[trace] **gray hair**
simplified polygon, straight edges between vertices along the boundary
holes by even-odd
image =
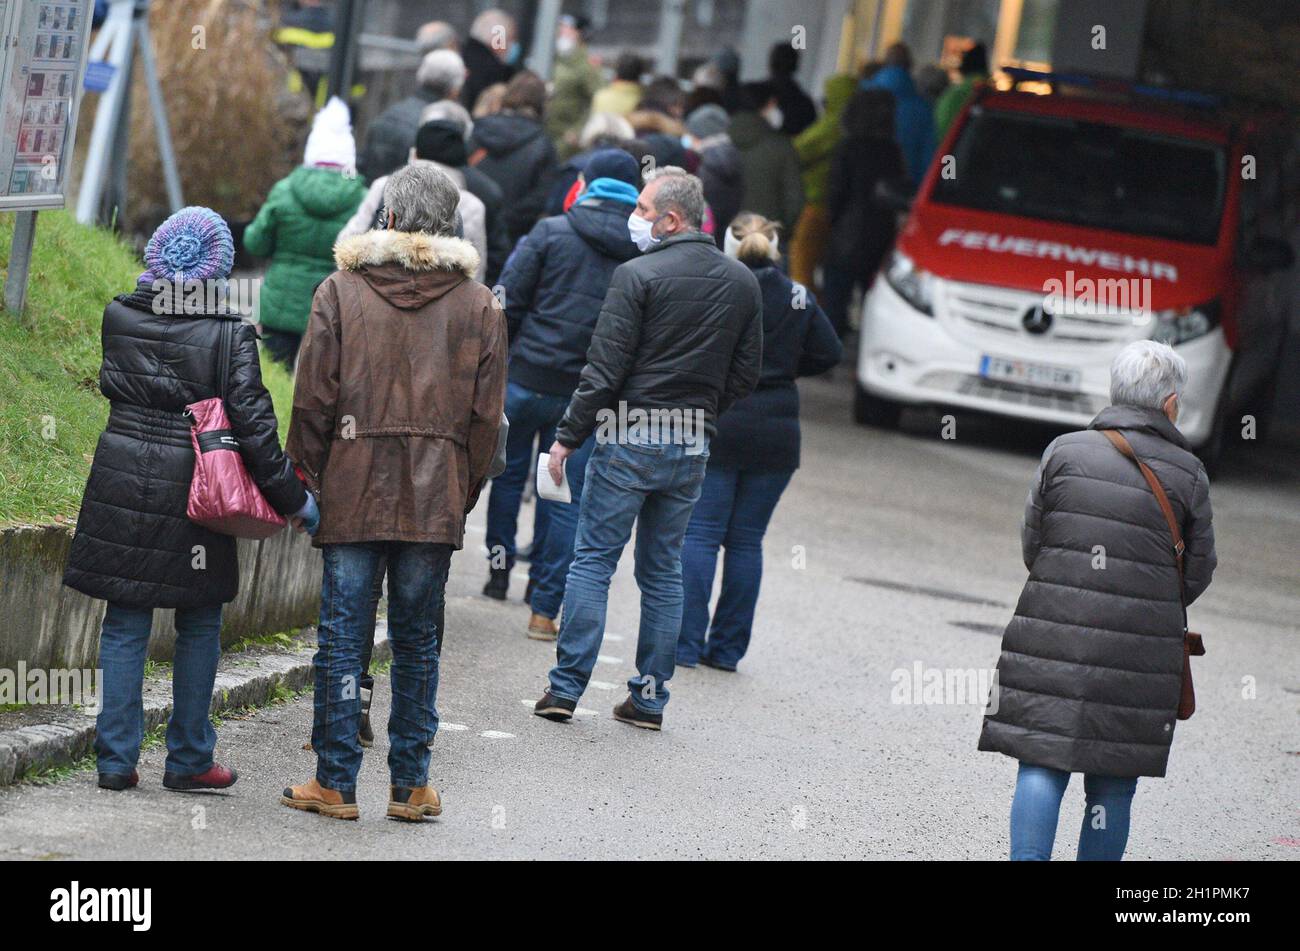
[[[473,132],[474,124],[469,112],[458,102],[448,99],[441,99],[426,106],[420,116],[420,125],[435,121],[448,121],[457,125],[461,128],[464,139],[468,142]]]
[[[702,227],[705,209],[702,180],[677,166],[663,166],[646,172],[643,177],[647,185],[656,180],[663,179],[653,201],[656,211],[665,212],[672,211],[678,213],[689,227],[697,230]]]
[[[580,131],[579,144],[583,151],[594,147],[598,141],[627,141],[635,138],[635,131],[627,119],[615,113],[599,112],[590,115]]]
[[[420,232],[438,235],[450,235],[454,233],[460,194],[453,180],[430,161],[417,160],[393,173],[388,179],[383,190],[384,207],[395,216],[393,230],[405,232]]]
[[[1139,340],[1126,345],[1115,358],[1111,366],[1110,387],[1112,404],[1161,409],[1170,395],[1181,395],[1187,381],[1187,366],[1185,360],[1168,345],[1149,340]]]
[[[431,21],[422,25],[417,32],[415,40],[423,55],[435,50],[446,49],[456,50],[458,44],[458,38],[454,27],[444,21]]]
[[[447,49],[437,49],[425,55],[417,71],[417,81],[439,99],[452,97],[463,85],[466,74],[466,68],[463,60],[458,53]]]

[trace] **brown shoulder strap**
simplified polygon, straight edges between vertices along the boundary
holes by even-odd
[[[476,166],[488,155],[488,150],[481,146],[468,156],[467,163],[470,166]]]
[[[1183,556],[1185,547],[1177,520],[1166,492],[1155,473],[1139,458],[1126,438],[1116,430],[1100,430],[1119,451],[1137,464],[1153,492],[1167,523],[1172,538],[1177,567],[1180,579],[1183,574]]]

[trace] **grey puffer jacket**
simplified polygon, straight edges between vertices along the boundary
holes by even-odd
[[[1065,434],[1046,448],[1028,499],[1022,535],[1024,560],[1030,574],[1002,642],[997,710],[985,716],[979,749],[1001,752],[1026,763],[1069,771],[1121,777],[1165,775],[1181,688],[1184,618],[1170,533],[1158,503],[1137,466],[1115,449],[1098,429],[1119,429],[1159,478],[1180,521],[1186,547],[1184,565],[1186,603],[1191,603],[1208,587],[1216,565],[1208,477],[1174,425],[1160,411],[1114,405],[1102,411],[1086,431]]]

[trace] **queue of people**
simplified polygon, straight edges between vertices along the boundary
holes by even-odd
[[[187,407],[220,395],[244,466],[272,515],[309,534],[324,556],[312,733],[316,775],[283,791],[284,806],[355,820],[357,775],[371,731],[369,655],[385,578],[392,649],[388,816],[414,822],[442,811],[429,777],[450,559],[464,544],[466,518],[487,491],[487,597],[508,598],[521,502],[541,450],[549,453],[538,496],[568,487],[569,500],[539,498],[529,570],[527,638],[555,643],[555,661],[533,713],[557,723],[572,719],[598,659],[613,574],[633,532],[641,612],[635,668],[613,717],[641,729],[662,729],[674,668],[699,665],[734,672],[750,645],[761,585],[763,534],[801,462],[797,377],[824,373],[840,362],[849,295],[870,279],[893,239],[893,219],[871,203],[879,180],[912,174],[935,127],[920,128],[903,54],[867,79],[833,77],[821,119],[801,107],[789,54],[773,55],[774,82],[740,84],[724,60],[713,65],[719,87],[689,99],[623,68],[609,109],[549,122],[546,84],[516,64],[509,17],[488,10],[457,52],[447,30],[427,24],[419,93],[372,123],[363,152],[373,183],[359,173],[347,106],[334,99],[317,115],[302,166],[275,187],[244,239],[249,250],[271,257],[259,314],[267,355],[296,366],[292,427],[281,451],[252,326],[215,312],[159,315],[159,280],[224,281],[234,261],[228,226],[208,209],[185,209],[164,223],[148,244],[139,285],[106,308],[101,387],[113,406],[94,461],[64,581],[110,603],[101,635],[105,690],[97,744],[100,787],[120,791],[137,785],[142,672],[154,608],[176,608],[178,636],[165,786],[179,790],[228,788],[238,776],[213,760],[216,737],[207,718],[223,608],[239,587],[234,538],[190,521],[187,493],[194,466]],[[1023,535],[1029,582],[1002,644],[1002,707],[987,717],[979,745],[1021,761],[1012,811],[1012,858],[1048,858],[1061,795],[1072,772],[1085,772],[1088,798],[1115,818],[1101,836],[1082,830],[1080,858],[1122,856],[1135,777],[1163,775],[1179,698],[1185,606],[1208,586],[1215,564],[1207,478],[1174,426],[1187,367],[1170,348],[1143,340],[1123,350],[1112,369],[1113,408],[1048,448],[1030,494]],[[1100,430],[1121,432],[1166,486],[1184,525],[1175,574],[1162,518],[1141,471]],[[1078,528],[1085,518],[1119,563],[1104,577],[1089,571]],[[566,56],[585,50],[585,21],[565,19]],[[162,365],[184,368],[164,379],[139,368]],[[721,595],[710,606],[721,552]]]

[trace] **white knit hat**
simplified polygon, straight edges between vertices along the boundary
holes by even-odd
[[[337,97],[332,97],[316,115],[305,148],[305,164],[309,166],[331,165],[351,170],[356,167],[356,145],[351,126],[349,110],[345,103]]]

